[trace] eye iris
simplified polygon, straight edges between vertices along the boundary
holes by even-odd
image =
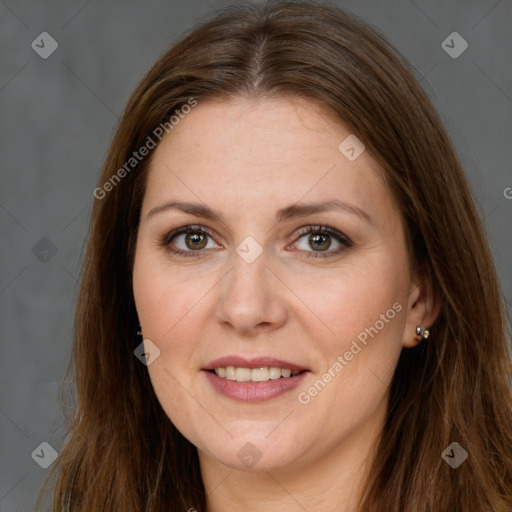
[[[309,240],[312,245],[318,249],[322,251],[328,249],[330,245],[330,241],[327,235],[319,234],[312,234],[314,235],[310,235]],[[324,243],[322,243],[322,238],[323,240]]]
[[[206,243],[206,235],[202,233],[196,232],[192,232],[194,233],[188,233],[186,236],[186,243],[189,248],[194,249],[202,249],[205,247]],[[192,244],[192,248],[189,244],[190,241]],[[202,244],[199,246],[193,244],[195,244]]]

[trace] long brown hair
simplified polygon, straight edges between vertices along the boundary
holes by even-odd
[[[193,98],[198,102],[243,94],[253,96],[299,96],[326,105],[365,145],[384,170],[387,182],[405,221],[412,266],[427,272],[442,307],[428,341],[402,352],[390,389],[389,412],[373,466],[370,470],[358,511],[409,511],[510,512],[512,508],[512,369],[507,344],[510,330],[494,266],[482,224],[456,152],[432,104],[401,55],[377,30],[328,3],[284,1],[228,8],[189,32],[157,61],[132,94],[117,128],[98,184],[106,193],[95,199],[76,312],[72,363],[76,379],[76,397],[66,442],[48,476],[58,475],[54,489],[53,510],[122,512],[205,510],[206,499],[195,447],[177,431],[161,407],[152,388],[146,367],[132,353],[139,342],[132,286],[134,247],[150,155],[113,182],[113,177],[161,124]],[[454,470],[440,455],[454,441],[468,452],[468,459]]]

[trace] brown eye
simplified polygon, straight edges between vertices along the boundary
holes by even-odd
[[[344,234],[332,228],[325,226],[311,226],[301,231],[299,239],[295,244],[299,250],[303,252],[306,257],[312,257],[325,258],[338,255],[344,250],[352,246],[352,241]],[[333,247],[334,242],[334,250],[328,250]],[[306,241],[301,242],[301,238]]]
[[[192,250],[201,250],[206,246],[207,240],[208,235],[198,232],[194,232],[186,234],[185,239],[185,245]]]
[[[321,234],[311,234],[308,239],[308,243],[313,247],[321,251],[327,250],[330,247],[331,243],[329,235]]]
[[[170,251],[181,256],[199,256],[202,250],[221,247],[214,242],[212,232],[207,228],[200,226],[185,226],[168,233],[161,241],[161,245],[165,247]]]

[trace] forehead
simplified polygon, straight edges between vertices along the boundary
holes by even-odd
[[[394,207],[378,164],[365,150],[354,160],[350,160],[338,146],[351,135],[350,130],[338,121],[328,109],[315,102],[300,98],[273,98],[257,99],[238,97],[230,100],[201,102],[179,121],[155,149],[150,164],[144,209],[149,209],[159,202],[177,198],[203,201],[219,209],[230,207],[238,208],[239,213],[250,208],[254,213],[258,207],[263,211],[275,204],[277,209],[285,204],[337,198],[355,203],[371,215],[390,215]]]

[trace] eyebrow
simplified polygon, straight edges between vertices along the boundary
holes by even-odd
[[[355,215],[369,223],[373,222],[367,212],[356,206],[340,200],[333,199],[328,201],[306,203],[300,204],[296,203],[281,209],[276,212],[276,221],[281,222],[298,217],[304,217],[313,214],[331,211],[341,211]],[[150,210],[146,218],[147,219],[159,213],[170,210],[178,210],[195,216],[212,220],[225,224],[222,214],[215,210],[201,203],[187,202],[175,200],[171,200]]]

